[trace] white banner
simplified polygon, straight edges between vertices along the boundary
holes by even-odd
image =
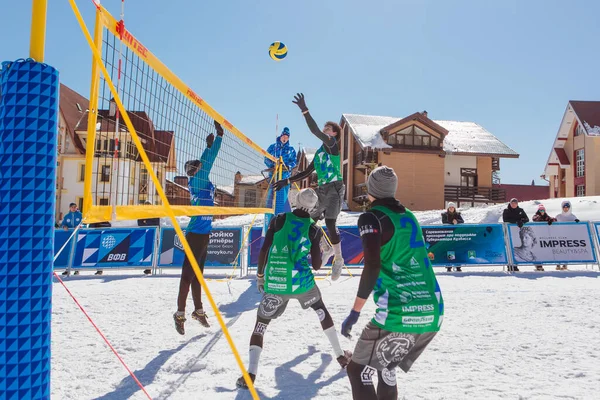
[[[596,263],[596,257],[591,232],[587,223],[565,222],[567,223],[554,223],[550,226],[546,223],[527,223],[520,229],[517,225],[509,224],[508,228],[510,241],[510,246],[515,264],[572,263]]]

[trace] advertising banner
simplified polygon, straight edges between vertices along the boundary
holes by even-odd
[[[54,257],[58,253],[65,244],[71,235],[73,230],[66,231],[61,229],[55,229],[54,236]],[[58,268],[60,269],[68,267],[69,259],[70,255],[72,251],[73,238],[65,247],[54,262],[54,268]]]
[[[136,228],[118,229],[114,228],[102,229],[85,229],[78,232],[74,258],[72,268],[89,268],[106,269],[116,267],[152,267],[156,230],[155,226],[146,228]]]
[[[213,229],[211,233],[206,262],[204,266],[219,267],[231,267],[235,260],[240,250],[242,228],[224,228],[222,229]],[[182,267],[185,257],[185,253],[180,240],[173,228],[162,228],[161,233],[160,248],[158,266],[163,267]]]
[[[363,264],[364,255],[363,254],[362,243],[358,232],[358,228],[354,226],[346,226],[342,227],[338,227],[342,243],[342,253],[345,261],[345,265],[350,266]],[[258,228],[252,228],[250,235],[249,267],[258,267],[258,259],[262,242],[261,237],[262,229]],[[332,257],[326,265],[331,265],[334,258]]]
[[[596,257],[590,228],[587,223],[563,222],[550,225],[546,223],[529,223],[520,228],[516,225],[508,225],[508,229],[510,241],[510,248],[515,264],[530,264],[559,263],[563,264],[574,263],[596,263]]]

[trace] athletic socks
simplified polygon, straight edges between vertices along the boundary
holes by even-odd
[[[249,350],[249,362],[248,373],[250,373],[256,375],[257,373],[258,366],[260,357],[262,352],[262,347],[254,345],[250,345]]]
[[[331,327],[324,330],[323,331],[327,337],[333,349],[336,358],[341,356],[345,354],[341,347],[337,333],[334,326]]]

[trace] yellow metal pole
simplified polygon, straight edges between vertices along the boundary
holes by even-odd
[[[46,27],[47,5],[47,0],[32,0],[32,18],[30,42],[30,57],[39,63],[44,61]]]

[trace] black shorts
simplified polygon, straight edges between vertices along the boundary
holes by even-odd
[[[321,293],[316,284],[314,287],[304,293],[293,295],[277,295],[268,293],[264,293],[258,308],[257,314],[260,318],[268,320],[275,319],[282,315],[285,310],[290,299],[297,299],[303,309],[306,309],[310,307],[321,299]]]

